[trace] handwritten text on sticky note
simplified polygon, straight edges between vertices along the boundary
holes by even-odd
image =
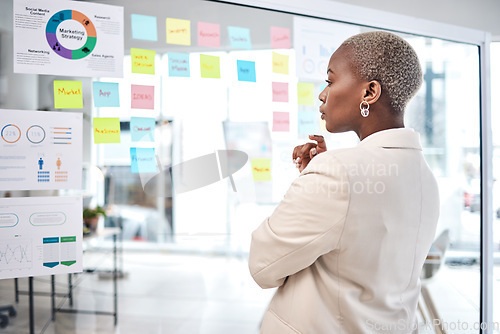
[[[185,53],[168,53],[168,57],[169,75],[171,77],[190,77],[190,69],[189,54]]]
[[[291,48],[290,29],[281,27],[277,27],[271,26],[270,30],[271,34],[271,48],[274,49],[289,49]]]
[[[202,22],[198,22],[198,46],[214,47],[216,48],[220,47],[220,24]]]
[[[273,112],[273,124],[272,131],[277,132],[288,132],[289,130],[289,113],[287,112]]]
[[[93,82],[93,98],[95,107],[120,107],[119,94],[119,83],[99,82]]]
[[[83,104],[82,85],[81,81],[54,81],[54,100],[56,109],[63,108],[72,109],[79,108],[83,108]]]
[[[120,125],[119,118],[94,118],[93,123],[94,143],[98,144],[101,143],[120,143]]]
[[[142,148],[130,147],[131,167],[131,173],[157,173],[157,168],[155,154],[155,148]]]
[[[154,86],[135,85],[131,84],[131,108],[136,109],[154,109]]]
[[[156,52],[152,50],[148,50],[142,49],[131,48],[132,73],[155,74],[155,58]]]
[[[133,142],[154,141],[155,122],[155,118],[139,117],[131,117],[130,121],[130,125],[131,141]]]
[[[190,27],[191,25],[191,21],[187,20],[171,18],[166,18],[166,40],[167,44],[187,45],[191,45],[191,31]]]
[[[251,61],[237,60],[237,67],[238,81],[241,81],[256,82],[255,62]]]
[[[301,105],[314,105],[314,84],[310,83],[298,83],[297,86],[297,90],[298,104]]]
[[[272,101],[275,102],[288,102],[289,99],[288,94],[288,83],[278,82],[273,82],[272,85]]]
[[[284,55],[274,52],[272,54],[273,71],[274,73],[285,74],[289,74],[289,57],[288,55]]]
[[[253,181],[271,181],[271,159],[259,158],[255,158],[251,159],[251,165],[252,171]]]
[[[301,134],[310,134],[317,133],[319,129],[319,123],[316,121],[319,119],[318,112],[312,111],[298,111],[298,133]]]
[[[216,56],[212,56],[200,54],[200,65],[201,77],[204,78],[220,78],[220,58]]]
[[[250,33],[250,29],[246,28],[230,26],[228,28],[228,32],[231,46],[235,48],[241,49],[245,49],[249,50],[253,47],[251,46]]]

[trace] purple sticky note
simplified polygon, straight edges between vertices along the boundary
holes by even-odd
[[[131,84],[131,108],[136,109],[154,109],[154,86],[135,85]]]
[[[273,82],[272,85],[272,101],[275,102],[288,102],[288,83],[277,82]]]
[[[288,132],[289,130],[289,113],[287,112],[273,112],[273,124],[272,131],[277,132]]]
[[[274,49],[290,49],[291,47],[290,36],[290,29],[286,28],[270,26],[271,34],[271,48]]]
[[[217,48],[220,47],[220,24],[202,22],[198,22],[198,45],[201,46],[213,47]]]

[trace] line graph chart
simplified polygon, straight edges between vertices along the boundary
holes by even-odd
[[[0,271],[4,270],[21,269],[32,268],[32,243],[30,239],[0,240]]]

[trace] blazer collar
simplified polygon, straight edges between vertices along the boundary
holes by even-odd
[[[384,130],[374,133],[364,138],[357,146],[364,147],[375,147],[392,148],[413,149],[422,150],[420,142],[420,135],[412,129],[406,128],[398,128],[392,129]]]

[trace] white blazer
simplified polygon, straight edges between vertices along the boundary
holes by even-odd
[[[263,334],[304,333],[316,334],[415,333],[417,303],[420,291],[420,272],[434,237],[439,213],[439,199],[437,183],[423,156],[418,133],[410,129],[403,128],[380,131],[365,138],[355,148],[327,151],[313,158],[307,167],[293,183],[273,214],[253,232],[249,260],[250,272],[256,282],[263,288],[279,287],[264,316],[261,328]]]

